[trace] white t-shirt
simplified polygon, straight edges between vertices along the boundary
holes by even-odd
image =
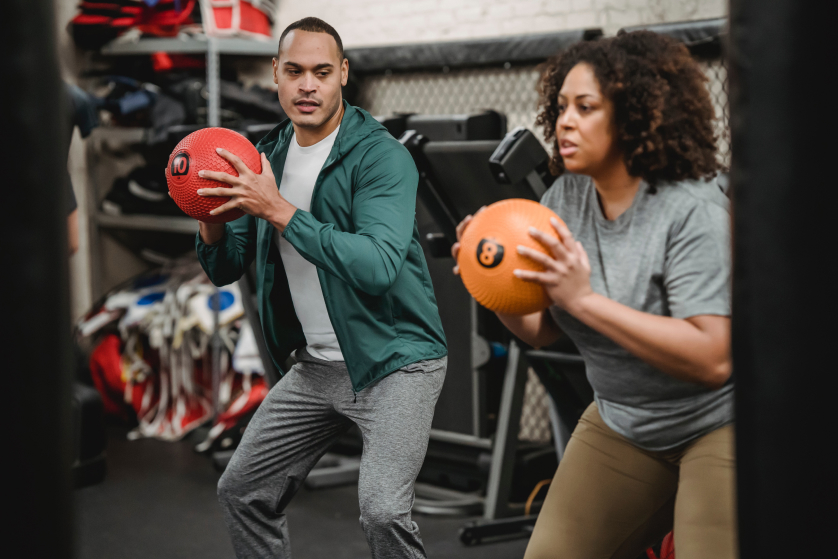
[[[290,243],[277,232],[275,237],[285,270],[293,303],[307,342],[307,351],[316,358],[332,361],[344,361],[343,356],[326,308],[325,302],[315,265],[304,259]],[[295,133],[291,140],[279,188],[281,195],[293,205],[304,211],[310,211],[312,195],[316,180],[332,148],[338,133],[339,127],[328,136],[312,146],[302,147],[298,144]]]

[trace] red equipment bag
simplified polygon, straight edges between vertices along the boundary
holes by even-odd
[[[272,27],[273,15],[275,8],[272,3],[261,0],[206,0],[201,2],[203,26],[206,36],[223,37],[239,36],[267,41],[272,40]]]
[[[139,17],[136,25],[144,35],[163,36],[176,36],[183,26],[196,23],[191,16],[197,0],[182,0],[178,2],[174,0],[159,0],[153,7],[145,6]]]
[[[671,530],[664,538],[661,544],[659,557],[656,557],[653,549],[651,548],[647,549],[646,553],[649,559],[675,559],[674,546],[674,540],[673,533]]]

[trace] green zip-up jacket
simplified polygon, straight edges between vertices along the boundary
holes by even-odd
[[[309,212],[297,210],[282,235],[307,260],[315,265],[328,312],[355,391],[359,391],[397,369],[417,361],[445,356],[447,348],[430,276],[419,241],[415,212],[418,174],[410,153],[365,111],[344,102],[345,111],[335,143],[315,183]],[[283,264],[275,242],[275,228],[267,221],[248,215],[226,224],[223,238],[213,245],[205,244],[198,233],[196,244],[198,258],[212,282],[219,286],[238,281],[255,258],[257,274],[257,293],[261,322],[269,351],[280,373],[289,353],[307,343],[294,308]],[[267,155],[278,184],[281,179],[293,127],[289,120],[272,130],[256,147]]]

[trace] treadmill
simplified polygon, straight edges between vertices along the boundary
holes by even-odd
[[[549,155],[534,135],[525,128],[517,128],[500,139],[463,139],[438,141],[412,126],[409,116],[400,140],[412,154],[420,173],[417,206],[417,221],[423,214],[431,217],[438,230],[424,234],[433,261],[450,256],[450,247],[456,240],[456,226],[464,217],[477,211],[480,207],[508,198],[540,199],[553,180],[548,167]],[[583,411],[593,399],[593,392],[585,376],[584,362],[573,344],[565,340],[547,350],[527,350],[522,342],[506,334],[509,350],[497,414],[488,479],[483,502],[483,520],[466,524],[460,531],[460,540],[468,546],[490,539],[529,535],[538,514],[523,515],[523,507],[510,501],[523,399],[527,368],[531,366],[547,390],[556,458],[560,461],[570,435]],[[471,315],[471,366],[476,375],[486,363],[495,340],[486,338],[485,325],[497,320],[493,313],[479,306],[470,296],[465,295]],[[489,434],[480,424],[480,401],[475,397],[473,405],[475,419],[473,436],[477,441]],[[446,433],[432,432],[432,439],[446,439]],[[450,281],[462,284],[448,269]],[[417,488],[419,509],[425,504]],[[536,503],[528,512],[537,512],[541,503]],[[455,353],[458,347],[452,343],[449,351]],[[445,267],[450,268],[454,262],[448,258]],[[435,290],[440,278],[434,277]]]

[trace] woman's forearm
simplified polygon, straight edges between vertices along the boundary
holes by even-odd
[[[730,333],[729,317],[705,315],[683,319],[654,315],[635,310],[598,294],[590,294],[580,300],[569,312],[582,322],[612,340],[643,361],[678,379],[703,385],[712,388],[721,388],[731,374],[729,337]]]
[[[536,348],[547,346],[558,340],[561,335],[561,331],[550,314],[548,310],[526,315],[517,315],[498,313],[496,314],[503,324],[515,335],[526,343]]]

